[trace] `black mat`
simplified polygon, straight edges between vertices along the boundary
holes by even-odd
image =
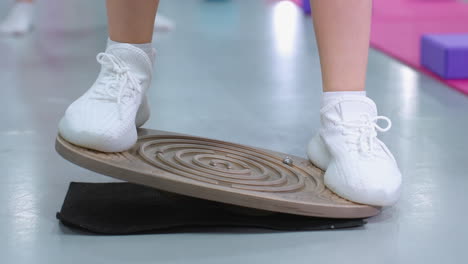
[[[94,233],[116,235],[125,234],[182,232],[202,230],[207,231],[222,227],[260,228],[264,229],[290,231],[335,229],[361,226],[365,224],[364,219],[335,219],[308,217],[263,211],[240,207],[164,192],[151,188],[129,183],[82,183],[72,182],[70,186],[61,210],[56,217],[64,224],[73,228],[77,228]]]

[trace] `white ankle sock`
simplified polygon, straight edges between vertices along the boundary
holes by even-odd
[[[149,43],[138,44],[130,43],[126,43],[124,44],[129,44],[138,48],[144,51],[148,56],[151,60],[153,60],[155,52],[151,42]],[[123,44],[122,42],[118,42],[114,41],[109,38],[108,37],[107,46],[108,47],[115,44]]]
[[[366,91],[340,91],[336,92],[323,92],[322,99],[322,107],[328,104],[330,101],[343,96],[359,96],[366,97]]]

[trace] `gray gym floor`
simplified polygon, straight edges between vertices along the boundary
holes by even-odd
[[[95,79],[99,68],[94,56],[105,48],[106,32],[103,1],[82,1],[40,0],[38,29],[31,35],[21,38],[0,38],[1,125],[0,130],[0,263],[320,263],[466,263],[468,236],[468,212],[468,97],[449,88],[376,51],[371,51],[368,76],[368,95],[378,103],[380,113],[393,119],[393,129],[381,136],[396,156],[404,176],[404,187],[401,201],[395,207],[385,209],[381,215],[370,219],[368,225],[357,229],[313,232],[254,232],[247,230],[128,236],[97,236],[76,232],[59,224],[54,215],[60,207],[70,181],[108,181],[112,179],[85,170],[65,161],[55,153],[54,146],[57,123],[68,104],[87,89]],[[305,157],[305,144],[317,128],[321,85],[318,56],[310,19],[289,3],[272,4],[267,1],[224,1],[162,1],[160,11],[178,24],[174,32],[156,34],[154,42],[158,52],[155,80],[150,92],[153,115],[146,127],[221,139],[280,151]],[[0,4],[0,17],[6,13],[9,3],[3,0]]]

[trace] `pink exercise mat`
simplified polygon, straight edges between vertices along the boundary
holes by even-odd
[[[430,33],[468,33],[468,1],[464,2],[460,0],[374,0],[374,5],[371,40],[371,46],[389,55],[398,59],[412,67],[431,76],[465,94],[468,94],[468,79],[464,80],[444,80],[422,67],[420,63],[420,38],[423,34]]]

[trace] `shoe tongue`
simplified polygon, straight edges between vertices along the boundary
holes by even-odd
[[[369,98],[363,97],[364,98],[352,99],[354,98],[345,99],[337,105],[343,121],[354,121],[362,119],[362,114],[368,114],[372,118],[377,116],[377,112],[375,104]]]

